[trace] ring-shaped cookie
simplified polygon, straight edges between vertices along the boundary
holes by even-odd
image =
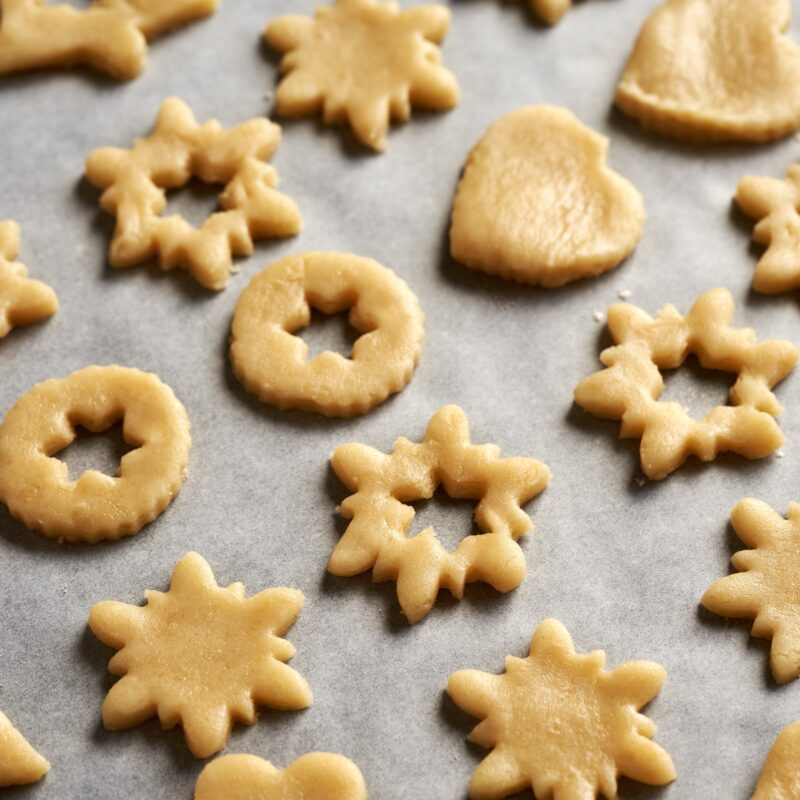
[[[183,406],[166,384],[153,374],[119,366],[89,366],[61,379],[51,379],[36,385],[18,400],[0,425],[0,498],[19,522],[51,538],[91,542],[134,534],[164,511],[179,490],[185,478],[191,441],[189,419]],[[118,478],[89,469],[71,482],[66,464],[54,456],[75,440],[75,425],[100,433],[121,419],[125,441],[137,448],[122,456]]]
[[[293,408],[317,412],[330,417],[347,417],[365,413],[408,384],[419,358],[424,337],[423,316],[416,297],[404,281],[387,268],[370,259],[343,253],[311,252],[283,258],[256,276],[240,295],[234,315],[230,356],[235,374],[247,390],[263,401],[284,409]],[[309,324],[312,306],[328,315],[350,309],[349,321],[361,334],[353,346],[351,359],[327,350],[309,362],[307,344],[293,333]]]

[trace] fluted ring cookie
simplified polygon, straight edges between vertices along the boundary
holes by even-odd
[[[18,400],[0,425],[0,500],[7,505],[12,515],[28,527],[51,538],[92,542],[133,534],[162,513],[177,494],[185,478],[191,441],[189,419],[183,406],[166,384],[153,374],[118,366],[89,366],[63,378],[40,382]],[[93,432],[102,432],[121,419],[125,441],[136,448],[122,457],[118,478],[89,469],[71,482],[66,464],[54,456],[75,440],[75,425]]]
[[[247,390],[263,401],[277,406],[317,412],[332,417],[347,417],[364,413],[407,385],[418,362],[424,337],[423,316],[415,295],[401,278],[374,260],[344,253],[310,252],[281,259],[256,276],[245,289],[237,302],[232,329],[231,359],[235,374]],[[309,361],[307,344],[294,332],[310,324],[311,306],[329,315],[349,309],[349,323],[362,334],[354,344],[351,359],[327,350]]]

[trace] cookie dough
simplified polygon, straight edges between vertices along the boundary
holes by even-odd
[[[13,260],[19,252],[20,235],[19,226],[13,220],[0,221],[0,338],[5,337],[13,327],[35,323],[50,317],[58,311],[58,302],[55,292],[47,285],[39,281],[28,278],[26,266]]]
[[[276,170],[264,161],[272,156],[280,141],[280,127],[266,119],[252,119],[226,131],[215,119],[199,126],[188,106],[177,98],[168,98],[161,106],[154,131],[147,138],[137,140],[130,150],[106,147],[93,151],[86,160],[87,180],[103,191],[99,202],[104,211],[118,218],[108,257],[112,267],[129,268],[155,257],[164,271],[183,266],[207,289],[221,290],[227,285],[234,255],[245,256],[253,253],[253,238],[294,236],[301,228],[302,220],[294,201],[276,190],[278,179]],[[209,216],[198,229],[178,215],[160,216],[167,205],[166,191],[185,186],[193,176],[208,184],[225,184],[218,201],[222,210]]]
[[[800,762],[800,721],[783,728],[778,736],[769,753],[754,793],[751,800],[798,800],[800,796],[800,772],[797,767]]]
[[[473,774],[468,795],[474,800],[500,800],[532,787],[535,796],[589,800],[601,792],[608,800],[617,797],[617,778],[621,775],[652,785],[666,785],[677,777],[670,756],[652,740],[657,726],[638,711],[658,694],[667,674],[662,666],[648,661],[627,662],[610,671],[605,669],[605,654],[601,651],[577,655],[568,632],[556,619],[542,621],[532,638],[529,655],[523,659],[507,656],[505,663],[506,671],[500,675],[466,669],[451,675],[446,690],[455,703],[467,713],[483,720],[469,735],[469,741],[492,750]]]
[[[312,252],[283,258],[255,277],[241,294],[234,314],[230,355],[235,374],[249,392],[265,402],[284,408],[296,408],[335,417],[348,417],[366,412],[409,383],[420,356],[424,337],[423,316],[416,297],[400,277],[373,260],[349,254]],[[353,346],[351,359],[327,350],[309,362],[306,343],[293,333],[309,324],[312,306],[328,315],[350,309],[350,324],[362,334]]]
[[[647,20],[641,30],[616,91],[615,103],[624,113],[639,120],[643,127],[674,138],[703,142],[743,141],[761,142],[783,137],[800,127],[800,47],[784,35],[790,24],[791,0],[666,0]]]
[[[62,379],[52,379],[36,385],[18,400],[0,425],[0,498],[14,517],[31,529],[55,539],[92,542],[133,534],[161,514],[176,496],[185,478],[190,446],[189,421],[184,408],[171,389],[150,373],[114,365],[86,367]],[[67,465],[55,456],[75,439],[77,425],[98,434],[122,419],[124,440],[137,448],[122,457],[118,478],[89,469],[73,481],[69,479]]]
[[[312,800],[366,800],[367,794],[363,776],[355,764],[343,756],[329,753],[310,753],[300,757],[282,770],[276,768],[269,762],[252,755],[228,755],[217,759],[205,767],[198,780],[195,791],[194,800]]]
[[[548,24],[552,25],[558,23],[572,5],[572,0],[530,0],[530,5],[535,14]]]
[[[335,575],[354,576],[372,568],[374,581],[397,580],[398,601],[410,624],[419,621],[431,610],[441,587],[449,590],[454,597],[461,599],[466,582],[484,581],[503,593],[518,587],[526,572],[525,557],[516,540],[533,529],[530,518],[520,507],[544,490],[551,476],[545,464],[530,458],[501,458],[497,445],[472,445],[465,413],[458,406],[445,406],[430,421],[422,444],[399,438],[389,456],[363,444],[346,444],[337,448],[330,461],[339,479],[354,493],[343,501],[338,511],[351,522],[333,552],[327,569]],[[407,537],[415,512],[409,502],[431,498],[439,485],[453,498],[478,500],[474,518],[481,533],[466,535],[452,553],[447,552],[431,527]]]
[[[305,680],[285,663],[294,655],[294,647],[281,637],[291,626],[299,614],[304,599],[301,591],[272,587],[246,599],[242,583],[236,583],[220,588],[206,560],[192,551],[177,562],[169,591],[146,590],[144,608],[115,601],[100,602],[91,609],[89,624],[95,635],[107,645],[120,651],[109,661],[109,672],[123,677],[111,688],[103,704],[103,722],[109,731],[134,727],[156,714],[165,730],[181,723],[189,750],[198,758],[207,758],[224,748],[235,719],[251,725],[256,721],[256,705],[281,710],[298,710],[310,706],[313,697]]]
[[[685,317],[669,304],[654,318],[629,303],[614,304],[608,311],[608,326],[614,345],[602,351],[600,359],[606,368],[584,379],[573,392],[576,403],[597,417],[622,420],[621,438],[641,438],[641,468],[650,479],[662,479],[679,467],[690,454],[709,462],[720,452],[731,451],[751,459],[764,458],[783,444],[784,438],[774,418],[784,410],[771,390],[796,366],[800,352],[791,342],[780,340],[757,341],[754,330],[732,328],[734,302],[728,289],[713,289],[702,294]],[[701,420],[694,420],[680,403],[658,400],[665,387],[660,370],[677,368],[693,353],[704,368],[737,374],[737,379],[730,391],[731,405],[717,406]]]
[[[642,197],[631,183],[608,167],[606,161],[609,140],[583,125],[568,110],[545,105],[524,107],[508,113],[492,125],[470,153],[453,205],[450,244],[452,258],[470,267],[509,279],[551,288],[613,269],[633,251],[643,232],[645,213]]]
[[[14,727],[8,718],[0,710],[0,788],[4,787],[25,785],[37,782],[49,771],[50,765],[47,760],[42,757]]]
[[[446,34],[452,14],[443,4],[418,6],[402,11],[395,2],[380,3],[373,0],[337,0],[332,5],[318,7],[313,18],[293,14],[277,18],[266,27],[264,36],[269,45],[285,54],[280,68],[285,75],[277,88],[277,107],[280,114],[289,117],[307,116],[322,110],[325,123],[349,122],[356,137],[365,145],[379,151],[384,149],[391,119],[407,120],[413,106],[434,110],[447,110],[458,104],[459,92],[455,76],[441,65],[441,53],[437,46]]]

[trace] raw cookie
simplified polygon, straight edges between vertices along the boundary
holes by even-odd
[[[281,637],[296,620],[304,599],[300,591],[284,588],[269,588],[247,599],[241,582],[219,588],[207,561],[192,551],[177,562],[169,591],[146,590],[144,608],[115,601],[100,602],[91,609],[89,624],[97,638],[119,651],[109,662],[110,673],[123,676],[111,689],[103,703],[103,722],[109,731],[130,728],[157,714],[165,730],[181,723],[189,750],[198,758],[206,758],[223,749],[236,719],[250,725],[256,721],[256,705],[282,710],[299,710],[309,706],[313,699],[306,680],[285,664],[294,654],[294,647]]]
[[[570,8],[572,4],[572,0],[530,0],[530,5],[535,14],[541,18],[547,23],[552,25],[558,22]]]
[[[499,800],[531,787],[538,798],[589,800],[601,792],[610,800],[617,796],[617,778],[620,774],[651,785],[666,785],[677,777],[671,758],[661,747],[651,741],[657,726],[638,711],[658,694],[667,674],[662,666],[648,661],[628,662],[607,672],[603,650],[577,655],[567,629],[553,618],[543,621],[532,637],[529,655],[524,659],[508,656],[505,662],[506,671],[500,675],[465,669],[451,675],[446,692],[462,710],[483,720],[469,735],[469,740],[492,751],[473,773],[469,795],[473,800]]]
[[[768,755],[754,793],[751,800],[798,800],[800,796],[800,771],[797,767],[800,763],[800,721],[784,728],[779,734]]]
[[[0,788],[4,787],[25,785],[37,782],[49,771],[50,765],[27,741],[14,727],[8,718],[0,710]]]
[[[164,511],[178,493],[185,479],[190,447],[190,425],[185,409],[169,387],[153,374],[114,365],[86,367],[62,379],[53,379],[37,384],[17,401],[0,426],[0,497],[13,516],[28,527],[51,538],[91,542],[134,534]],[[137,448],[122,456],[118,478],[90,469],[73,481],[69,479],[67,465],[56,455],[75,440],[77,425],[99,434],[121,419],[125,441]]]
[[[466,416],[461,408],[452,405],[441,408],[430,421],[422,443],[416,444],[404,438],[397,439],[393,452],[389,456],[363,444],[339,445],[330,461],[339,479],[354,493],[343,501],[338,511],[351,522],[333,552],[327,568],[335,575],[352,576],[372,568],[374,582],[396,580],[400,607],[410,623],[418,622],[431,610],[440,588],[447,588],[455,598],[461,598],[466,582],[484,581],[503,593],[515,589],[526,573],[525,557],[516,540],[533,528],[530,518],[520,507],[544,490],[551,476],[545,464],[530,458],[500,458],[500,449],[494,445],[472,445]],[[482,532],[466,536],[451,554],[445,550],[431,527],[407,537],[416,512],[409,502],[431,498],[440,484],[451,498],[479,500],[474,519]]]
[[[433,110],[447,110],[458,104],[459,92],[455,77],[441,65],[440,43],[449,27],[451,12],[443,5],[418,6],[402,12],[395,2],[378,3],[373,0],[337,0],[332,5],[318,7],[313,18],[299,15],[288,15],[277,18],[266,27],[264,37],[272,47],[286,54],[281,63],[281,71],[286,74],[277,88],[277,112],[288,117],[308,116],[322,109],[325,123],[349,122],[357,138],[364,144],[379,151],[384,149],[391,119],[409,119],[412,105]]]
[[[453,258],[470,267],[518,281],[552,288],[614,268],[632,252],[641,237],[646,218],[642,198],[634,186],[605,164],[609,140],[580,123],[568,110],[544,105],[523,107],[506,114],[493,124],[471,151],[454,202],[449,242]]]
[[[86,160],[86,178],[104,192],[99,201],[104,211],[117,216],[117,224],[109,252],[110,265],[120,268],[131,267],[155,257],[164,271],[183,266],[206,288],[217,290],[225,289],[232,269],[232,255],[247,256],[253,252],[253,238],[294,236],[303,224],[294,200],[276,190],[278,179],[276,170],[264,161],[276,151],[281,135],[279,126],[266,119],[252,119],[226,131],[216,119],[199,126],[188,106],[177,98],[168,98],[161,106],[154,131],[148,137],[136,140],[131,150],[106,147],[93,151]],[[167,205],[166,190],[185,186],[193,176],[206,183],[226,184],[218,199],[222,210],[209,216],[198,229],[178,215],[160,216]]]
[[[753,239],[767,248],[756,266],[752,287],[762,293],[771,294],[785,292],[800,288],[800,189],[800,165],[793,165],[788,170],[786,180],[778,180],[767,177],[746,176],[738,183],[735,200],[744,213],[758,221],[753,231]]]
[[[752,549],[736,552],[730,560],[738,572],[717,580],[704,594],[701,601],[704,606],[715,613],[728,617],[754,619],[751,635],[772,640],[770,663],[773,676],[778,683],[787,683],[800,675],[800,504],[790,503],[787,520],[783,518],[766,503],[747,497],[734,507],[731,517],[733,527],[740,539]]]
[[[96,0],[88,8],[76,8],[66,3],[51,5],[44,0],[0,0],[0,74],[40,68],[85,65],[104,71],[119,79],[131,79],[140,74],[147,64],[147,41],[171,29],[195,19],[212,14],[219,0]]]
[[[784,438],[774,418],[784,411],[771,389],[795,368],[800,352],[792,343],[782,340],[757,341],[755,331],[730,327],[735,305],[728,289],[711,289],[699,297],[685,317],[673,305],[664,306],[655,319],[629,303],[617,303],[608,310],[608,328],[615,345],[602,351],[600,359],[606,368],[584,379],[574,390],[575,402],[597,417],[622,420],[621,438],[641,438],[641,468],[650,479],[662,479],[682,464],[690,454],[710,462],[719,452],[731,451],[752,459],[765,457],[783,444]],[[693,353],[704,368],[737,374],[737,380],[729,392],[731,405],[717,406],[701,420],[694,420],[680,403],[658,400],[665,386],[660,370],[677,368]]]
[[[357,766],[353,762],[341,755],[317,752],[304,755],[298,758],[282,770],[275,768],[270,762],[252,755],[229,755],[216,759],[205,767],[196,784],[194,800],[366,800],[367,794],[363,776]]]
[[[44,283],[28,278],[26,266],[13,260],[19,252],[20,233],[19,226],[13,220],[0,221],[0,338],[5,337],[14,326],[26,325],[38,322],[55,314],[58,309],[58,301],[54,291]]]
[[[423,316],[416,297],[404,281],[376,261],[349,254],[312,252],[283,258],[253,278],[238,300],[233,320],[230,355],[235,374],[249,392],[265,402],[284,408],[297,408],[334,417],[347,417],[364,413],[407,385],[419,360],[424,337]],[[307,343],[293,333],[309,324],[312,306],[329,315],[350,309],[350,324],[362,334],[353,345],[350,359],[328,350],[309,361]]]
[[[639,120],[643,127],[674,138],[704,142],[743,141],[761,142],[782,137],[800,127],[800,48],[784,35],[790,23],[791,3],[787,0],[667,0],[647,20],[641,30],[616,92],[615,102],[622,111]]]

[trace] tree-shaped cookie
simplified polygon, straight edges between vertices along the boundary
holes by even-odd
[[[7,717],[0,710],[0,788],[4,787],[25,785],[37,782],[49,771],[50,765],[47,760],[42,757],[15,728]]]
[[[437,44],[444,38],[450,22],[450,11],[443,5],[418,6],[402,12],[395,2],[380,3],[375,0],[336,0],[332,5],[318,7],[313,18],[297,15],[282,16],[269,23],[263,35],[272,47],[286,54],[281,63],[281,70],[286,74],[277,88],[278,113],[288,117],[306,116],[322,110],[325,123],[349,122],[358,140],[376,150],[383,150],[391,119],[408,120],[413,106],[436,110],[450,109],[458,103],[459,93],[455,77],[441,65],[441,54]]]
[[[800,721],[784,728],[779,734],[770,750],[751,800],[798,800],[800,794]]]
[[[532,638],[529,655],[522,659],[508,655],[505,662],[506,671],[499,675],[466,669],[451,675],[446,690],[455,703],[466,712],[483,720],[471,732],[468,740],[492,750],[474,773],[469,787],[472,800],[500,800],[532,786],[535,797],[562,800],[591,800],[601,793],[610,800],[617,796],[617,776],[623,775],[648,784],[665,785],[676,778],[671,757],[652,740],[657,726],[638,711],[658,694],[667,674],[662,666],[648,661],[627,662],[610,671],[605,669],[605,655],[601,650],[577,655],[567,629],[554,619],[542,621]]]
[[[646,218],[642,197],[632,184],[607,166],[608,139],[583,125],[568,110],[545,105],[524,107],[508,113],[493,124],[471,151],[454,201],[449,243],[453,258],[469,267],[522,282],[553,287],[611,270],[633,251],[641,236]]]
[[[131,79],[142,73],[147,61],[147,41],[171,29],[195,19],[209,15],[216,9],[218,0],[95,0],[86,8],[77,8],[66,3],[51,4],[44,0],[0,0],[0,74],[41,68],[86,65],[108,73],[118,79]]]
[[[20,240],[20,231],[17,223],[8,220],[0,222],[0,338],[5,337],[13,327],[35,323],[52,316],[58,309],[58,301],[54,291],[44,283],[27,277],[27,270],[24,264],[12,261],[18,255]]]
[[[304,597],[298,590],[270,588],[246,599],[242,583],[219,587],[207,562],[196,553],[187,553],[175,567],[169,592],[147,591],[144,608],[114,601],[101,602],[92,608],[88,622],[93,632],[106,644],[120,651],[108,662],[111,673],[123,676],[110,690],[103,705],[103,722],[110,731],[130,728],[157,714],[164,729],[181,723],[189,750],[199,758],[209,757],[224,747],[235,719],[252,725],[256,718],[256,705],[282,710],[298,710],[310,706],[313,697],[305,680],[285,663],[295,654],[292,645],[281,637],[298,616]]]
[[[363,776],[355,764],[343,756],[330,753],[309,753],[298,758],[282,770],[273,766],[270,762],[252,755],[241,754],[224,756],[213,761],[203,770],[196,785],[194,800],[288,800],[366,800],[367,794]]]
[[[606,368],[584,379],[575,389],[575,402],[599,418],[622,420],[621,438],[641,438],[641,468],[650,479],[662,479],[682,464],[690,454],[710,462],[719,452],[731,451],[752,459],[765,457],[783,444],[784,438],[774,418],[784,410],[771,390],[796,366],[800,353],[792,343],[782,340],[757,341],[755,331],[730,327],[735,304],[727,289],[711,289],[699,297],[685,317],[673,305],[667,305],[654,318],[629,303],[617,303],[608,310],[608,328],[615,345],[602,351],[600,359]],[[680,403],[658,400],[665,386],[660,370],[678,368],[689,355],[695,355],[703,368],[737,374],[737,379],[730,391],[731,405],[717,406],[701,420],[694,420]]]
[[[533,528],[530,517],[519,506],[542,492],[551,477],[547,466],[531,458],[500,458],[498,446],[471,444],[466,414],[457,406],[447,406],[439,410],[430,421],[422,443],[414,443],[401,437],[388,455],[360,443],[338,446],[330,461],[339,479],[354,493],[344,500],[338,511],[351,521],[329,560],[328,570],[338,576],[352,576],[371,569],[374,581],[397,580],[397,594],[403,612],[411,624],[421,620],[431,609],[441,588],[447,589],[459,599],[467,582],[482,581],[505,593],[520,584],[526,571],[525,557],[516,540]],[[415,512],[409,502],[431,498],[439,485],[452,498],[479,500],[474,519],[482,532],[465,537],[451,554],[444,548],[431,527],[407,537]]]
[[[131,149],[103,148],[93,151],[86,160],[86,177],[102,191],[100,206],[118,219],[108,259],[113,267],[126,268],[155,257],[164,271],[182,265],[206,288],[218,290],[226,287],[232,267],[232,255],[251,255],[254,238],[296,235],[301,226],[301,217],[293,200],[276,190],[278,180],[276,170],[264,161],[274,153],[280,141],[280,127],[266,119],[252,119],[226,131],[215,119],[199,126],[188,106],[176,98],[166,99],[161,107],[154,130],[147,138],[137,140]],[[209,216],[198,229],[178,215],[160,216],[167,204],[166,190],[185,186],[193,176],[206,183],[226,185],[218,198],[222,210]]]
[[[639,120],[644,127],[675,138],[699,141],[764,141],[782,137],[800,127],[800,47],[783,34],[790,24],[791,0],[666,0],[647,20],[641,30],[616,92],[616,104],[625,113]]]
[[[702,597],[702,604],[711,611],[727,617],[754,619],[751,635],[772,640],[770,663],[774,679],[781,685],[800,676],[800,504],[790,503],[787,520],[783,518],[764,502],[747,497],[733,508],[731,522],[739,538],[752,549],[736,552],[731,560],[738,572],[717,580]]]

